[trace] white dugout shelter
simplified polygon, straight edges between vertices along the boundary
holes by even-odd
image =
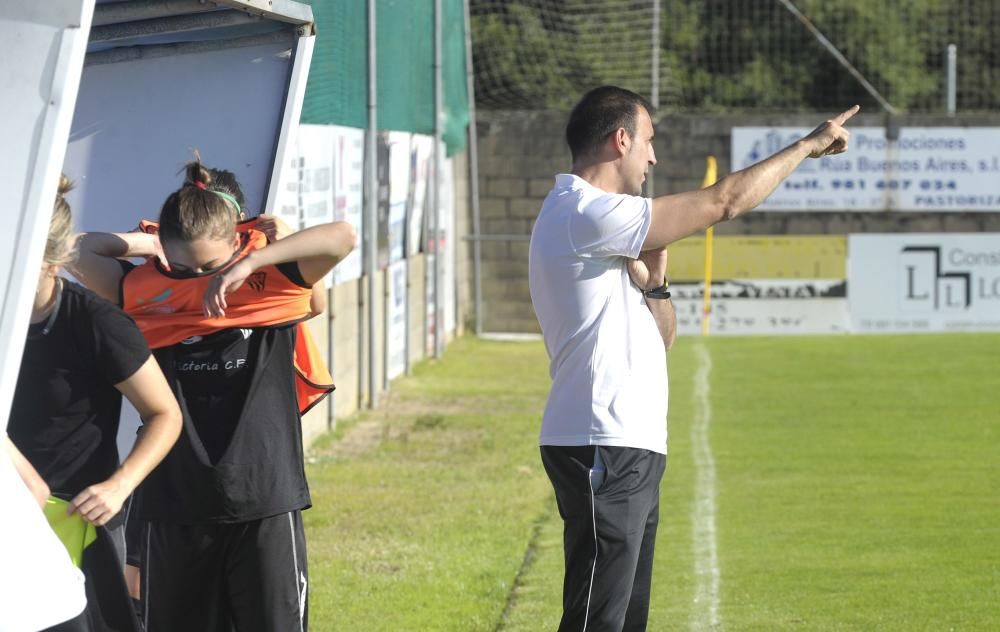
[[[0,59],[0,140],[0,189],[7,226],[0,233],[0,416],[6,428],[60,171],[76,182],[76,189],[68,195],[77,230],[129,230],[142,218],[156,218],[165,195],[179,187],[183,165],[197,149],[207,165],[232,170],[241,182],[252,214],[272,208],[284,168],[289,168],[290,137],[298,123],[314,40],[312,8],[289,0],[77,0],[8,0],[0,5],[0,38],[5,50]]]

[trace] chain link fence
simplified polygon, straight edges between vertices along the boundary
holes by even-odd
[[[827,110],[831,103],[857,102],[870,111],[872,107],[913,113],[945,110],[948,45],[956,45],[956,102],[958,111],[979,112],[1000,110],[1000,47],[995,46],[1000,28],[1000,1],[983,0],[470,0],[477,104],[482,109],[565,110],[586,89],[608,83],[633,89],[669,111],[728,112]]]
[[[646,96],[660,111],[657,174],[647,182],[647,194],[670,192],[699,187],[707,153],[718,156],[728,170],[729,129],[736,124],[808,125],[855,102],[863,107],[858,124],[882,126],[918,118],[926,125],[995,125],[1000,108],[1000,3],[996,0],[470,0],[475,93],[478,115],[480,208],[473,241],[477,273],[476,332],[530,334],[539,331],[528,296],[527,269],[528,236],[542,200],[552,185],[551,175],[570,168],[562,132],[568,110],[584,91],[602,84],[616,84]],[[967,217],[954,214],[814,214],[803,212],[759,213],[728,229],[734,233],[843,235],[851,232],[940,231],[980,232],[996,225],[996,218],[982,214]]]

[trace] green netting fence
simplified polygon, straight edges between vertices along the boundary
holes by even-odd
[[[434,130],[434,0],[379,0],[376,15],[377,114],[379,129],[431,134]],[[318,35],[314,52],[301,119],[302,123],[343,125],[360,128],[367,127],[367,3],[356,0],[311,0]],[[448,156],[464,148],[469,117],[466,78],[463,0],[442,0],[442,78],[444,135]]]

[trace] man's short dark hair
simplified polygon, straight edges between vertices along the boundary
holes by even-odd
[[[605,141],[608,136],[620,128],[624,128],[633,139],[636,132],[637,113],[640,106],[652,117],[654,113],[652,105],[643,97],[631,91],[613,86],[602,86],[587,92],[573,108],[566,129],[566,140],[574,160],[595,150]]]

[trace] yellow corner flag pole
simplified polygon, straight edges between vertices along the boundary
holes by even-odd
[[[702,336],[708,336],[710,327],[713,247],[713,240],[714,232],[713,227],[709,227],[706,232],[705,244],[704,285],[702,328]],[[715,184],[717,180],[717,165],[715,156],[708,156],[706,170],[703,182],[702,188],[706,188]]]

